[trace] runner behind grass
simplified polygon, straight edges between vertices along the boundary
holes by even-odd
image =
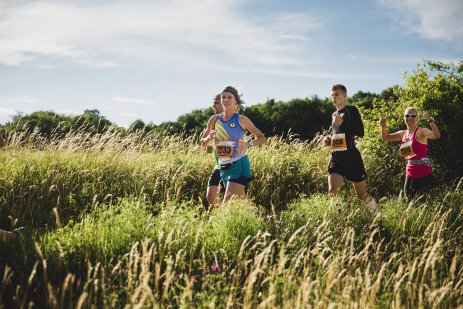
[[[0,230],[0,240],[7,240],[16,238],[24,229],[24,227],[20,227],[12,231],[8,231],[1,229]],[[6,143],[1,133],[0,134],[0,148],[3,148],[6,144]]]
[[[11,232],[0,229],[0,239],[7,239],[14,238],[14,234]],[[3,148],[5,146],[5,142],[3,137],[1,133],[0,134],[0,148]]]
[[[216,153],[216,149],[214,144],[214,146],[208,146],[206,147],[209,153],[213,153],[216,163],[210,176],[208,182],[206,193],[206,198],[209,204],[211,205],[215,204],[218,194],[221,190],[222,184],[220,176],[220,166],[218,161],[218,157]],[[217,94],[214,98],[212,107],[214,111],[214,114],[219,114],[223,112],[223,107],[221,103],[221,94]],[[201,137],[201,144],[204,145],[207,140],[207,135],[205,130]]]
[[[0,230],[0,240],[5,240],[20,239],[24,234],[25,227],[20,227],[16,229],[15,229],[12,231],[8,231],[1,229]]]
[[[433,185],[433,180],[432,167],[427,155],[427,143],[429,139],[436,139],[440,138],[440,132],[433,118],[426,112],[422,113],[424,117],[429,124],[431,129],[419,127],[418,123],[419,119],[418,110],[414,107],[407,107],[404,113],[404,121],[407,127],[407,130],[402,130],[389,134],[387,130],[387,121],[384,117],[379,120],[381,127],[381,136],[382,140],[387,142],[400,141],[401,145],[399,151],[400,155],[407,161],[406,166],[406,170],[404,186],[404,192],[407,197],[412,198],[418,195],[423,195],[429,192]]]
[[[331,93],[332,101],[337,110],[332,114],[332,135],[325,137],[325,146],[331,146],[332,151],[328,169],[328,179],[329,195],[334,198],[338,193],[339,189],[343,183],[344,178],[352,182],[357,196],[361,200],[365,202],[370,209],[377,209],[375,199],[367,192],[366,185],[367,176],[362,158],[359,151],[356,147],[354,137],[363,137],[364,133],[364,126],[357,108],[346,104],[347,94],[346,86],[340,84],[336,84],[331,87]]]
[[[252,122],[249,118],[238,113],[243,103],[240,96],[235,88],[231,86],[227,86],[221,93],[221,102],[224,109],[222,113],[213,116],[209,119],[207,127],[203,135],[203,146],[207,146],[215,142],[217,154],[221,168],[220,175],[223,183],[226,189],[223,202],[229,201],[234,196],[241,197],[245,197],[245,187],[251,181],[252,176],[249,159],[246,153],[249,148],[253,146],[264,144],[267,141],[263,134]],[[250,132],[255,138],[248,141],[244,141],[244,136],[246,131]]]

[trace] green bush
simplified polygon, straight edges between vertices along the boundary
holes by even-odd
[[[394,95],[387,99],[376,99],[373,103],[373,109],[362,109],[366,135],[361,142],[362,149],[366,160],[367,167],[370,172],[370,181],[380,195],[397,194],[401,189],[402,182],[399,175],[403,175],[405,162],[399,156],[397,150],[399,146],[395,143],[388,143],[380,141],[380,128],[378,123],[379,117],[388,117],[388,131],[393,132],[407,128],[403,122],[403,113],[406,107],[413,106],[417,107],[421,116],[424,111],[428,111],[435,120],[441,133],[441,139],[434,141],[430,141],[428,150],[430,159],[433,163],[434,169],[438,184],[451,184],[457,178],[463,176],[463,158],[457,145],[463,128],[463,124],[461,120],[463,116],[463,60],[458,66],[428,61],[418,67],[416,72],[405,75],[405,86],[401,87],[396,86],[392,88]],[[420,125],[426,127],[430,127],[422,117]]]

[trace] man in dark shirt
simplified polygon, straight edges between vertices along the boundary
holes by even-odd
[[[354,136],[362,137],[364,134],[364,127],[358,109],[354,106],[346,105],[347,93],[346,86],[339,84],[334,84],[331,89],[331,93],[332,101],[337,110],[332,114],[332,136],[325,137],[325,145],[332,147],[332,154],[328,169],[329,174],[328,179],[329,192],[330,196],[336,196],[343,182],[344,178],[352,182],[356,193],[359,199],[363,200],[371,209],[376,209],[376,203],[374,199],[366,190],[366,182],[367,176],[365,170],[363,161],[359,152],[355,145]]]

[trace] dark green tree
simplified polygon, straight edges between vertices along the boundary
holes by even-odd
[[[206,126],[209,119],[213,114],[212,108],[208,108],[203,110],[195,110],[190,113],[180,116],[177,121],[179,126],[183,132],[187,133],[188,135],[201,133]]]
[[[70,128],[70,118],[66,116],[55,113],[51,111],[38,111],[27,115],[20,113],[12,117],[12,120],[4,125],[3,128],[6,134],[8,134],[13,131],[17,131],[26,132],[32,133],[34,130],[43,135],[49,137],[53,134],[62,135],[68,132]]]
[[[248,116],[259,129],[261,129],[266,136],[293,134],[304,140],[313,138],[316,134],[329,128],[331,121],[330,115],[334,111],[334,107],[327,99],[323,100],[315,96],[311,98],[299,99],[294,99],[288,102],[269,100],[265,103],[251,106],[244,111],[244,114]]]
[[[83,114],[79,115],[73,117],[71,121],[73,130],[89,132],[94,134],[101,133],[105,132],[112,124],[110,121],[100,114],[100,113],[96,108],[91,110],[85,110]]]
[[[127,130],[128,133],[140,131],[144,131],[146,127],[146,125],[141,119],[137,119],[131,124],[130,124]]]

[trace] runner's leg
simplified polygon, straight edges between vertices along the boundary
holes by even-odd
[[[224,197],[224,202],[225,202],[229,201],[232,197],[236,196],[237,197],[245,197],[245,186],[236,182],[228,181]]]
[[[335,173],[330,173],[328,176],[328,186],[330,198],[331,197],[337,196],[339,189],[343,183],[344,178],[342,175]]]
[[[218,194],[219,190],[219,186],[209,186],[207,187],[206,198],[209,204],[215,204]]]
[[[366,203],[370,208],[375,209],[376,209],[376,202],[372,196],[367,192],[366,187],[366,182],[364,179],[363,181],[357,182],[353,182],[353,184],[356,194],[358,198]]]
[[[365,201],[365,200],[369,195],[366,190],[366,181],[361,181],[359,182],[353,182],[353,186],[355,190],[357,196],[360,200]]]
[[[0,239],[4,239],[5,240],[14,238],[14,234],[11,232],[3,230],[0,230]]]
[[[211,205],[215,203],[219,192],[219,186],[221,182],[220,171],[219,169],[214,169],[212,172],[210,177],[208,181],[208,185],[206,193],[206,198],[209,204],[211,204]]]

